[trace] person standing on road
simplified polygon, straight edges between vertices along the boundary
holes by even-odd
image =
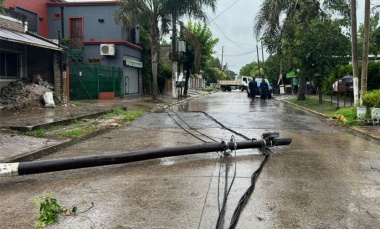
[[[264,78],[262,78],[262,82],[260,84],[261,100],[264,101],[265,101],[268,95],[269,87],[268,83],[266,83]]]
[[[249,83],[250,96],[253,102],[256,94],[257,87],[257,83],[254,77]]]
[[[311,93],[311,84],[309,81],[306,83],[307,93],[309,96]]]
[[[294,78],[293,79],[293,92],[296,96],[298,92],[298,78],[296,77]]]

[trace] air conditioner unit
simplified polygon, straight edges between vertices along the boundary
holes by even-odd
[[[115,45],[113,44],[100,44],[100,55],[104,55],[113,56],[115,55]]]

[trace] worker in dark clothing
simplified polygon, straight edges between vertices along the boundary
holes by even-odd
[[[268,83],[266,83],[264,78],[262,78],[262,82],[260,84],[261,100],[264,101],[265,101],[268,95],[269,87]]]
[[[254,77],[251,81],[250,81],[248,86],[249,86],[251,100],[252,98],[253,102],[256,94],[257,88],[257,83]]]

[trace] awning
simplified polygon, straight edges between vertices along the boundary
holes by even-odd
[[[125,57],[124,60],[126,65],[129,66],[135,67],[137,68],[141,68],[143,67],[143,63],[139,61],[133,60],[130,59]]]
[[[0,40],[4,40],[17,43],[44,48],[60,51],[64,50],[63,49],[63,48],[56,44],[42,37],[35,35],[20,32],[12,31],[2,28],[0,28]]]
[[[291,72],[290,72],[286,74],[286,78],[293,78],[297,77],[297,74],[293,71]]]

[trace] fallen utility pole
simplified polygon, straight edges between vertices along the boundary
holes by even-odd
[[[175,156],[212,152],[253,148],[260,148],[264,146],[271,147],[269,146],[289,145],[293,139],[287,138],[266,138],[262,140],[255,140],[239,142],[232,142],[210,143],[199,145],[186,146],[137,151],[115,154],[92,156],[79,157],[47,160],[25,162],[7,163],[0,163],[0,176],[8,176],[25,175],[58,171],[83,168],[108,165],[134,162],[152,159]]]

